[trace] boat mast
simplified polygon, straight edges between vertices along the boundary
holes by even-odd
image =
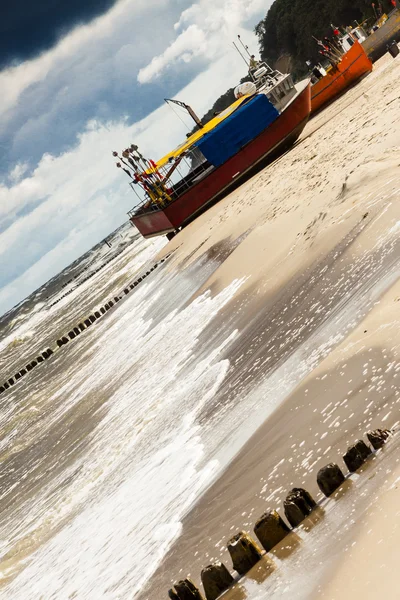
[[[252,55],[250,53],[248,46],[244,44],[242,40],[240,35],[238,33],[238,39],[245,51],[249,57],[250,59]]]
[[[172,99],[168,99],[166,98],[164,99],[166,103],[173,103],[187,110],[188,113],[194,121],[199,128],[203,128],[204,126],[202,122],[191,107],[185,103],[181,101]]]
[[[233,45],[236,50],[244,61],[247,67],[249,67],[249,64],[245,57],[240,51],[240,50],[235,42],[233,42]]]

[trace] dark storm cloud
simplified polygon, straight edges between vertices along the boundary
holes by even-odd
[[[51,71],[25,89],[0,123],[0,182],[11,170],[16,163],[26,163],[30,171],[36,167],[44,153],[59,155],[77,144],[77,135],[84,130],[87,122],[92,119],[103,122],[116,121],[126,116],[128,124],[141,120],[164,102],[162,98],[173,96],[188,83],[203,66],[199,60],[183,65],[166,79],[142,86],[137,83],[137,74],[140,68],[148,63],[154,55],[170,44],[174,34],[173,25],[179,17],[181,5],[170,6],[166,2],[155,14],[149,9],[142,9],[140,16],[128,11],[117,25],[118,35],[101,37],[93,43],[85,42],[78,51],[56,60]],[[152,33],[151,41],[148,35],[148,25],[151,21]]]
[[[12,0],[6,4],[4,0],[0,23],[0,69],[14,62],[19,62],[33,57],[50,48],[62,37],[76,25],[88,22],[95,17],[104,13],[115,4],[118,0],[41,0],[37,3],[30,0]]]

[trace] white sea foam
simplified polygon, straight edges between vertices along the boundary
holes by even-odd
[[[12,326],[9,334],[4,337],[0,342],[0,353],[7,349],[8,346],[17,340],[29,340],[35,333],[37,327],[39,327],[42,322],[46,320],[46,314],[42,311],[43,303],[37,303],[24,318],[17,320]]]
[[[53,399],[61,395],[64,400],[47,425],[100,389],[109,388],[113,390],[107,402],[107,413],[89,437],[86,452],[41,490],[25,521],[14,522],[8,544],[2,543],[2,551],[6,552],[20,539],[48,534],[49,530],[56,532],[50,540],[41,545],[28,565],[7,588],[8,597],[25,598],[28,585],[33,597],[67,598],[78,592],[78,598],[134,597],[180,532],[182,517],[221,468],[217,461],[205,458],[201,427],[197,423],[198,414],[214,396],[223,381],[230,363],[219,355],[234,340],[235,332],[209,351],[208,356],[197,360],[195,356],[199,336],[219,311],[240,288],[242,281],[235,281],[214,298],[207,292],[179,312],[175,310],[155,326],[144,317],[149,306],[143,285],[141,292],[133,295],[107,320],[99,324],[87,337],[87,353],[79,370],[70,368]],[[75,473],[67,487],[61,485]],[[56,533],[62,523],[66,524]]]
[[[183,516],[222,468],[271,412],[347,333],[398,274],[394,267],[385,273],[383,288],[379,282],[360,294],[353,294],[353,302],[348,305],[345,295],[324,323],[276,369],[251,389],[252,370],[267,369],[270,357],[256,360],[236,392],[239,401],[225,407],[214,406],[213,399],[226,380],[229,364],[223,354],[236,337],[237,331],[229,331],[215,343],[204,343],[204,335],[214,318],[240,288],[242,281],[236,281],[215,297],[207,292],[186,306],[185,296],[172,311],[160,311],[167,293],[161,269],[154,274],[75,343],[68,346],[68,353],[55,354],[54,363],[64,362],[50,400],[54,407],[35,433],[42,436],[77,407],[82,407],[81,421],[94,416],[84,407],[99,395],[107,400],[97,409],[101,416],[85,436],[85,448],[75,455],[74,448],[68,448],[72,459],[37,490],[32,503],[30,496],[12,518],[0,525],[0,552],[16,556],[15,563],[5,567],[4,576],[15,570],[17,574],[4,590],[4,597],[26,599],[28,590],[31,598],[134,598],[180,532]],[[26,568],[18,573],[19,548],[25,548],[30,543],[37,547],[34,553],[27,553]],[[27,443],[25,432],[20,440],[17,426],[12,432],[14,445]],[[209,405],[213,407],[212,416],[200,427],[200,418]],[[96,276],[96,285],[106,284],[107,274],[105,269]],[[89,296],[93,283],[81,287],[82,297]],[[33,396],[33,403],[46,392],[38,389]],[[223,439],[223,446],[216,448],[215,438]],[[219,419],[224,410],[229,411],[229,418]],[[39,457],[45,471],[47,459]],[[179,290],[185,289],[182,276]],[[132,259],[129,269],[138,264]]]

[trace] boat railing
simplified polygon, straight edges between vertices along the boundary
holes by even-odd
[[[252,80],[258,87],[260,81],[263,81],[269,78],[272,81],[276,81],[283,75],[277,70],[273,69],[265,62],[260,62],[254,68],[250,68],[249,73]]]
[[[169,205],[180,197],[188,190],[195,185],[214,168],[207,160],[197,147],[193,147],[183,155],[176,157],[164,166],[158,169],[159,174],[162,179],[162,188],[166,192],[157,197],[152,197],[148,194],[141,198],[134,208],[131,209],[128,213],[129,218],[150,212],[154,212],[165,209]],[[174,177],[168,175],[175,161],[179,164],[174,171]],[[131,188],[137,193],[133,180],[130,184]]]

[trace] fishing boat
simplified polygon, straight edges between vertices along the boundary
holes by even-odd
[[[326,70],[320,67],[314,68],[313,72],[314,78],[312,88],[312,113],[316,112],[365,75],[371,72],[373,68],[372,62],[366,53],[362,45],[350,33],[340,39],[340,43],[344,53],[331,63]]]
[[[161,235],[172,236],[190,222],[211,204],[225,195],[255,169],[263,166],[292,146],[306,125],[311,111],[311,81],[306,80],[295,85],[290,74],[283,74],[264,63],[258,63],[251,73],[253,81],[241,84],[235,90],[235,102],[206,124],[202,123],[191,107],[177,100],[170,101],[186,109],[196,122],[198,129],[177,148],[156,162],[144,158],[135,146],[126,149],[119,158],[119,165],[132,179],[130,185],[137,194],[139,203],[128,213],[131,222],[145,238]]]
[[[370,35],[365,36],[365,38],[362,42],[363,47],[371,61],[374,62],[381,58],[388,50],[391,44],[400,42],[400,10],[396,8],[388,15],[383,15],[371,29]],[[356,28],[356,35],[361,29],[363,32],[362,28]]]

